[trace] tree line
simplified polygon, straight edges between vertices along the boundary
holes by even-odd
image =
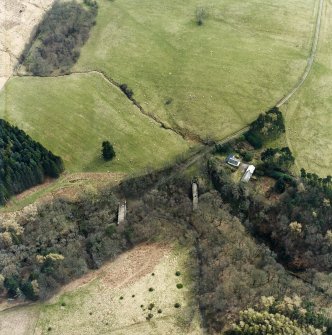
[[[57,178],[64,169],[62,160],[37,142],[33,140],[23,131],[16,127],[11,125],[4,120],[0,119],[0,205],[4,205],[11,195],[17,194],[35,185],[42,183],[46,177]]]

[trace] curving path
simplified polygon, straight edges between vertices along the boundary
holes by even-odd
[[[202,138],[197,134],[192,132],[187,129],[177,127],[177,129],[168,125],[153,114],[145,110],[135,98],[126,96],[139,109],[141,113],[148,117],[158,124],[163,128],[167,129],[174,132],[178,135],[185,139],[194,141],[204,145],[205,147],[189,158],[185,159],[176,170],[183,170],[194,164],[198,160],[213,149],[215,141],[208,141]],[[319,6],[316,21],[315,30],[310,53],[304,72],[292,90],[276,103],[275,107],[280,107],[286,103],[300,88],[307,78],[312,68],[317,51],[321,26],[321,22],[323,9],[324,0],[319,0]],[[91,71],[72,72],[67,75],[82,74],[98,74],[111,85],[116,86],[121,91],[120,84],[101,71],[95,70],[89,70]],[[217,143],[224,144],[242,135],[249,130],[249,126],[247,126],[226,137]],[[60,76],[66,76],[65,74]]]
[[[310,55],[308,59],[306,67],[303,74],[302,75],[297,83],[291,91],[279,101],[276,105],[276,107],[280,107],[288,101],[300,88],[303,84],[307,78],[312,68],[317,51],[318,44],[321,26],[321,21],[323,9],[324,0],[319,0],[319,7],[317,15],[315,30],[314,38],[313,38],[311,50]]]

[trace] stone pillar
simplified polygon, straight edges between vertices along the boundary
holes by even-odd
[[[193,205],[193,210],[197,210],[198,206],[198,188],[197,183],[193,182],[192,185],[192,189]]]
[[[123,224],[125,222],[126,216],[127,206],[126,201],[121,202],[123,203],[119,203],[118,214],[118,225]]]

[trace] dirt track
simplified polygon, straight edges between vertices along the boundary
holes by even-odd
[[[324,0],[319,0],[319,5],[316,22],[314,37],[312,43],[312,45],[310,55],[307,62],[307,65],[302,75],[299,79],[299,80],[291,91],[280,100],[275,106],[280,107],[284,104],[298,91],[305,81],[309,74],[312,68],[317,51],[321,25],[321,21],[323,9]]]

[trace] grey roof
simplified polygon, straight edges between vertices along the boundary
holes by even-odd
[[[226,160],[227,162],[228,163],[232,165],[238,166],[240,164],[240,160],[237,159],[233,156],[235,155],[229,155]]]
[[[228,161],[229,163],[238,164],[239,162],[239,160],[231,158],[230,157]]]

